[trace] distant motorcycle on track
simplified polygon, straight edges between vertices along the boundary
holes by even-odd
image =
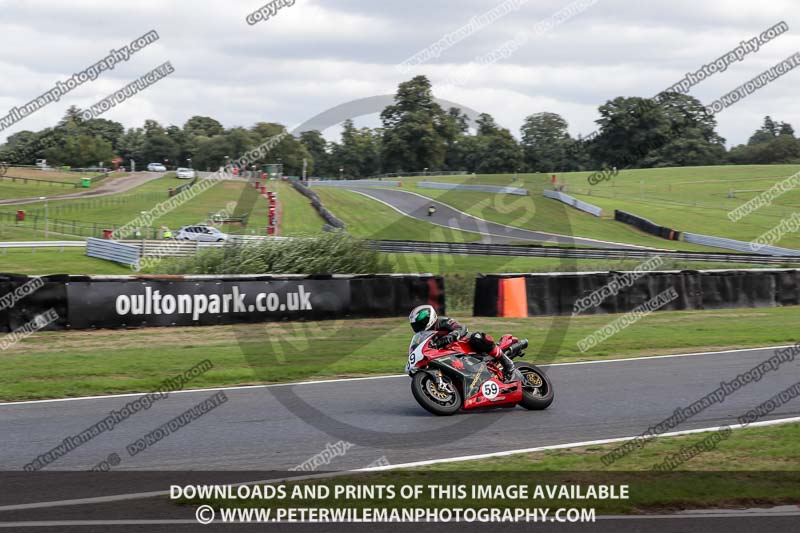
[[[430,344],[436,333],[432,331],[422,331],[414,335],[410,345],[406,373],[412,378],[411,387],[413,396],[422,407],[433,414],[444,416],[453,414],[461,410],[479,410],[495,408],[509,408],[519,405],[530,410],[542,410],[548,408],[554,398],[553,384],[544,372],[532,364],[521,362],[515,364],[516,370],[511,382],[503,382],[502,366],[494,357],[476,353],[465,339],[440,348],[435,348]],[[512,359],[523,355],[528,343],[527,339],[519,340],[510,335],[504,335],[498,346]]]

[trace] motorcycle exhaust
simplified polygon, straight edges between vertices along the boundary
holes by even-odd
[[[522,351],[528,347],[529,343],[527,339],[522,339],[518,341],[511,344],[506,351],[508,357],[512,359],[518,357],[522,355]]]

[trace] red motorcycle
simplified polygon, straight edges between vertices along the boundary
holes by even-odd
[[[497,408],[512,408],[518,404],[529,410],[544,410],[551,404],[554,398],[553,385],[544,372],[532,364],[521,362],[515,364],[514,380],[507,383],[503,381],[502,364],[492,356],[476,353],[465,339],[440,348],[430,346],[436,332],[422,330],[413,337],[410,347],[406,371],[412,379],[411,388],[413,396],[424,409],[436,415],[452,415],[461,409],[470,410]],[[498,346],[512,359],[523,355],[528,343],[527,339],[519,340],[510,335],[504,335]]]

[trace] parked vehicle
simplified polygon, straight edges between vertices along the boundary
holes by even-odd
[[[554,400],[553,386],[547,375],[536,366],[523,362],[516,363],[513,381],[505,382],[501,368],[493,357],[477,353],[472,349],[466,339],[458,341],[441,348],[432,348],[431,341],[437,332],[425,330],[415,334],[410,345],[406,373],[412,378],[411,387],[413,396],[424,409],[436,415],[451,415],[461,410],[480,410],[490,408],[507,408],[519,405],[530,410],[545,410]],[[524,355],[523,351],[528,345],[527,339],[519,340],[510,335],[504,335],[498,345],[511,359]]]
[[[182,179],[192,179],[196,177],[196,174],[194,170],[189,168],[178,168],[176,171],[176,177]]]
[[[151,172],[166,172],[167,170],[165,166],[163,164],[159,163],[151,163],[147,165],[147,170]]]
[[[176,240],[186,240],[202,242],[222,242],[230,239],[230,235],[222,232],[217,228],[201,225],[200,225],[182,227],[176,234]]]

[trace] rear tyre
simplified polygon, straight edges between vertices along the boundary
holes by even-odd
[[[450,391],[441,391],[437,385],[436,381],[431,375],[426,372],[420,371],[415,374],[412,379],[411,386],[412,393],[417,402],[430,413],[441,416],[449,416],[460,410],[462,401],[460,393],[450,378],[446,376],[442,377],[443,382],[449,387]]]
[[[547,375],[540,369],[534,365],[526,363],[518,363],[514,366],[523,375],[524,379],[522,382],[523,388],[522,393],[523,397],[519,404],[523,407],[530,410],[543,410],[550,406],[554,399],[554,391],[552,383]]]

